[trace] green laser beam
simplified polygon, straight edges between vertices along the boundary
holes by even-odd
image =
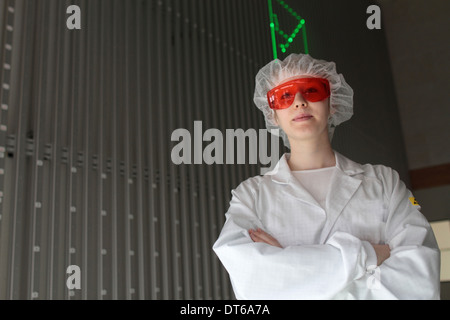
[[[302,31],[301,35],[303,39],[303,44],[305,53],[309,53],[306,33],[306,29],[305,20],[299,15],[282,0],[275,0],[281,7],[288,11],[288,13],[298,21],[298,24],[292,32],[288,33],[280,28],[277,14],[273,13],[273,5],[272,0],[268,0],[269,15],[270,23],[271,38],[272,42],[272,47],[274,59],[277,59],[278,52],[277,49],[279,47],[282,53],[285,53],[287,48],[292,44],[299,33],[301,29]],[[276,34],[278,34],[282,40],[277,46],[276,38]]]

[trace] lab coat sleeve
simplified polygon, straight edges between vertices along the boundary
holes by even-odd
[[[351,235],[343,232],[335,232],[326,244],[318,245],[292,246],[280,248],[263,243],[254,243],[251,239],[247,230],[251,228],[264,228],[254,209],[255,193],[258,189],[258,180],[254,178],[243,182],[233,191],[229,209],[226,215],[226,221],[213,249],[228,272],[237,299],[331,299],[354,280],[362,277],[366,274],[367,266],[376,265],[376,255],[372,246],[367,241],[362,241]]]
[[[440,299],[440,252],[435,238],[431,228],[425,217],[421,214],[419,205],[414,203],[413,195],[406,187],[395,170],[387,167],[381,167],[382,171],[381,179],[383,179],[387,194],[389,198],[388,217],[386,223],[385,238],[391,249],[391,256],[380,265],[379,279],[381,283],[380,292],[385,292],[384,296],[399,299]],[[377,290],[373,290],[373,294],[378,294]]]

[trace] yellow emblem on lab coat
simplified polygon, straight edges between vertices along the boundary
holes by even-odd
[[[414,205],[419,205],[419,204],[415,198],[416,197],[409,197],[410,202]]]

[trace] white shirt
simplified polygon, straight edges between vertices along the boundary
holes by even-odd
[[[420,206],[413,201],[412,194],[406,187],[395,170],[381,165],[357,164],[336,152],[336,167],[325,202],[325,210],[295,178],[289,168],[287,161],[289,154],[285,154],[272,172],[245,180],[234,190],[223,228],[213,248],[229,274],[236,298],[243,299],[439,299],[440,287],[440,253],[430,225],[420,211]],[[279,241],[283,248],[253,242],[248,233],[249,228],[260,228],[271,234]],[[372,244],[388,244],[391,250],[390,257],[376,268],[377,259]]]
[[[302,185],[314,198],[318,202],[321,207],[325,209],[325,202],[326,198],[329,188],[332,176],[336,168],[334,165],[333,167],[329,167],[317,169],[308,170],[292,171],[293,176],[299,181]]]

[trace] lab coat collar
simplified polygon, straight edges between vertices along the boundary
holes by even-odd
[[[292,174],[289,166],[287,161],[288,161],[290,157],[290,153],[285,153],[280,159],[274,169],[264,175],[270,175],[273,181],[282,184],[287,184],[296,179]],[[364,172],[362,165],[355,162],[347,158],[336,151],[332,150],[334,151],[336,162],[336,167],[343,173],[350,176]]]
[[[321,234],[321,243],[324,243],[337,219],[348,202],[359,187],[362,180],[353,176],[364,171],[363,166],[355,162],[334,151],[336,159],[336,165],[337,169],[332,176],[328,193],[326,197],[325,211],[327,216],[326,222]],[[287,196],[293,197],[299,200],[321,208],[317,202],[293,175],[287,162],[290,156],[290,153],[285,153],[281,158],[274,169],[266,174],[271,176],[272,181],[278,184],[285,185],[284,191]]]

